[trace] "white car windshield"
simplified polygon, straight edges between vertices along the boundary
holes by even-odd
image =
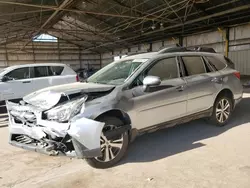
[[[101,69],[101,70],[95,73],[95,74],[88,78],[87,82],[98,83],[102,84],[119,85],[123,84],[126,80],[129,77],[133,74],[134,74],[137,69],[142,65],[142,63],[146,62],[149,59],[129,59],[131,60],[127,60],[114,62]]]

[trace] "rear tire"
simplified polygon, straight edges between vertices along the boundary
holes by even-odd
[[[124,156],[126,153],[129,143],[129,137],[128,132],[126,132],[121,135],[116,138],[118,139],[110,140],[109,140],[102,134],[100,139],[102,156],[98,157],[91,158],[87,158],[86,160],[89,165],[95,168],[98,168],[103,169],[111,167],[118,163]],[[98,119],[98,121],[105,122],[104,129],[103,127],[103,132],[123,125],[123,122],[119,119],[115,117],[106,117],[108,116]]]
[[[219,96],[216,100],[214,104],[213,111],[213,113],[211,117],[210,118],[210,122],[215,125],[221,127],[226,125],[230,119],[233,109],[233,103],[232,99],[227,96]]]

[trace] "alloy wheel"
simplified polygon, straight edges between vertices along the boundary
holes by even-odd
[[[231,112],[231,108],[230,103],[227,99],[224,98],[220,100],[217,105],[216,110],[216,116],[217,120],[221,123],[223,123],[228,119]]]
[[[115,139],[111,140],[108,140],[104,135],[102,132],[100,140],[101,147],[101,150],[102,156],[94,158],[100,162],[108,162],[113,160],[119,153],[122,148],[123,144],[123,135],[120,136]],[[115,128],[115,127],[110,125],[105,127],[105,130],[111,130]]]

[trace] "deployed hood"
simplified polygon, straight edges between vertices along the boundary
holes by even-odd
[[[77,82],[77,83],[61,85],[57,86],[50,87],[39,90],[24,97],[23,100],[28,103],[35,106],[38,106],[43,109],[47,109],[51,108],[57,104],[60,100],[62,96],[66,96],[67,97],[72,94],[79,93],[86,93],[86,94],[94,92],[104,92],[112,90],[115,86],[111,85],[107,85],[90,83],[81,83]]]

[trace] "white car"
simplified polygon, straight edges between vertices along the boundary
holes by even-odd
[[[46,87],[64,84],[77,82],[79,79],[75,71],[65,64],[51,63],[41,64],[29,64],[12,66],[4,69],[0,70],[0,102],[7,100],[20,99],[26,95],[35,91]]]

